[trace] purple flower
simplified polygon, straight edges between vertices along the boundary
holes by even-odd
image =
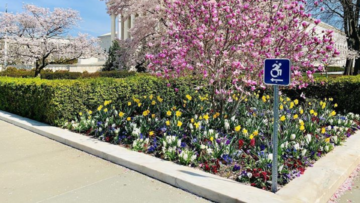
[[[233,171],[239,171],[241,167],[239,166],[241,165],[235,164],[233,168]]]

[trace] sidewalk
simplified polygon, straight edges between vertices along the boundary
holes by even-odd
[[[70,203],[75,202],[80,203],[100,203],[104,202],[108,203],[117,202],[127,203],[148,202],[160,203],[170,202],[174,203],[181,202],[207,202],[206,200],[133,171],[111,163],[77,150],[61,144],[8,123],[0,121],[0,203],[44,202],[48,203],[63,202]]]

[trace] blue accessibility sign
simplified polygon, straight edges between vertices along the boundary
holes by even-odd
[[[290,66],[291,68],[291,63],[289,59],[267,59],[265,60],[264,71],[264,83],[268,85],[273,85],[288,86],[290,83],[291,75]]]

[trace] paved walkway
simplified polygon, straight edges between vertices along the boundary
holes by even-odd
[[[110,203],[114,202],[131,203],[144,202],[165,203],[169,202],[173,203],[182,202],[190,203],[207,202],[206,200],[133,171],[98,158],[56,142],[8,123],[0,121],[0,203],[33,203],[31,202],[52,203]]]
[[[338,202],[341,203],[348,203],[350,202],[355,203],[360,202],[360,174],[356,179],[355,177],[354,186],[353,185],[352,190],[345,192],[340,198]]]

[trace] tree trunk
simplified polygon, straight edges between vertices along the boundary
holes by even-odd
[[[345,72],[344,70],[344,75],[352,75],[353,71],[353,69],[354,59],[347,59],[346,61]]]
[[[355,65],[353,75],[358,75],[359,74],[360,66],[360,58],[357,58],[355,62]]]

